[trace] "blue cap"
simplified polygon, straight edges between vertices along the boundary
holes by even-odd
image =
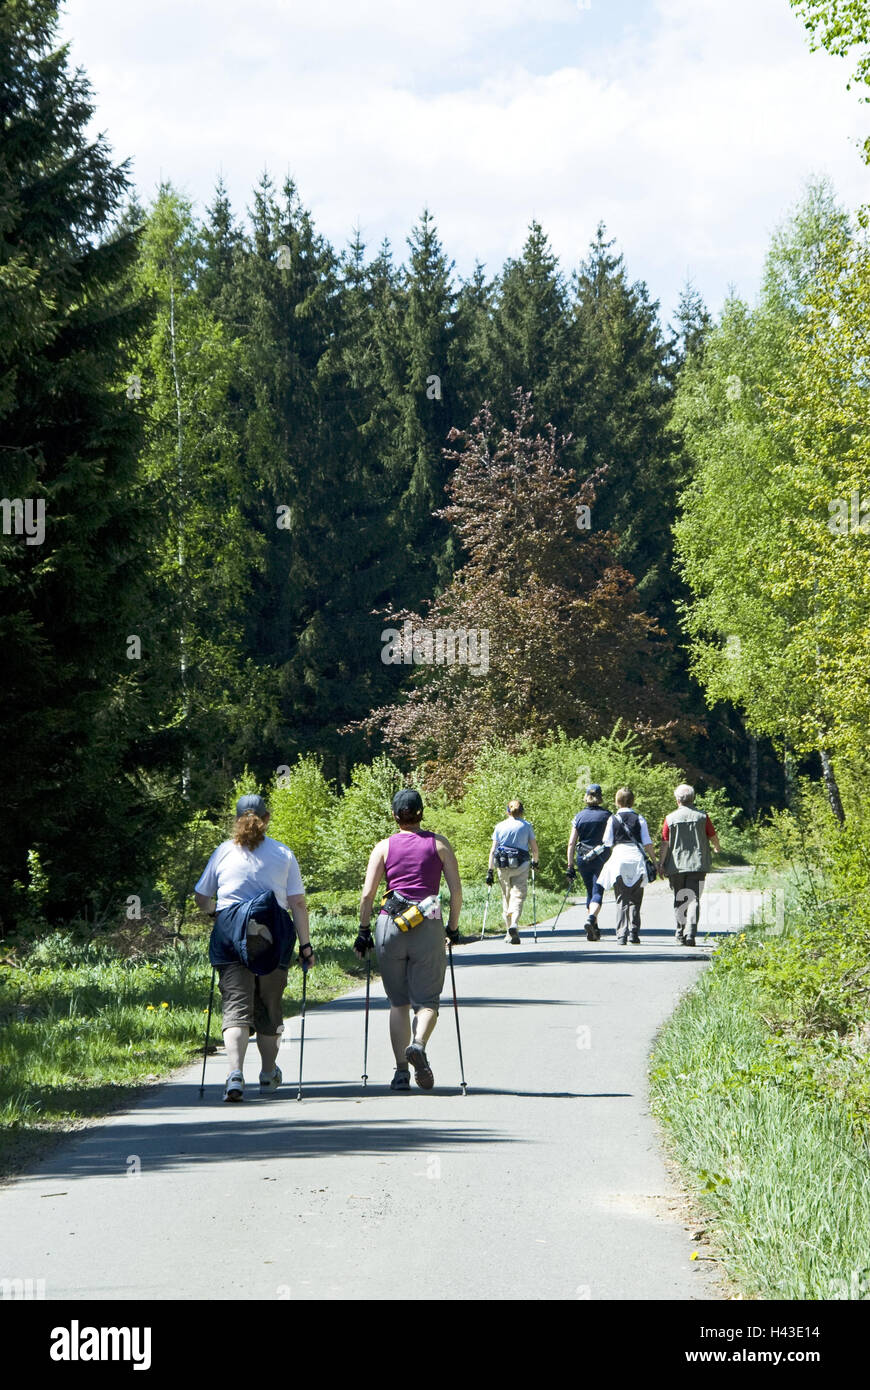
[[[602,792],[601,784],[592,784],[586,788],[586,795],[593,794],[601,796]]]
[[[236,815],[237,817],[249,812],[252,812],[263,819],[268,813],[268,809],[266,803],[263,798],[258,795],[250,794],[241,797],[237,802],[236,807]]]

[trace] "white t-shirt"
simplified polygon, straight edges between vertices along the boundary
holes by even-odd
[[[289,848],[267,836],[253,852],[236,844],[231,840],[224,841],[214,852],[194,890],[206,897],[216,897],[216,911],[235,903],[248,900],[270,889],[274,891],[278,903],[286,908],[290,897],[304,894],[304,888],[297,860]]]

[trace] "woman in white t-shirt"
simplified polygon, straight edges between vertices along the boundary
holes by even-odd
[[[288,847],[264,834],[271,815],[262,797],[250,795],[238,799],[233,837],[216,848],[194,890],[198,906],[216,918],[209,949],[210,959],[218,972],[223,1005],[223,1035],[230,1070],[224,1092],[224,1101],[242,1101],[244,1089],[243,1062],[251,1032],[255,1030],[261,1059],[260,1092],[266,1094],[277,1089],[283,1077],[276,1064],[283,1025],[282,1002],[293,946],[298,937],[303,970],[315,962],[309,936],[309,921],[303,883],[296,858]]]

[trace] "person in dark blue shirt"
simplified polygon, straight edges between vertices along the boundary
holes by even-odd
[[[602,787],[598,784],[590,784],[585,792],[585,808],[574,817],[567,850],[568,861],[567,876],[570,885],[576,877],[575,856],[586,890],[586,907],[588,915],[585,927],[587,939],[594,942],[601,938],[597,920],[603,900],[603,890],[598,883],[598,874],[612,851],[603,844],[604,834],[611,814],[602,807]]]

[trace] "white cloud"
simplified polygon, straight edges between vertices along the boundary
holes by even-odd
[[[320,229],[340,246],[358,219],[371,245],[387,233],[400,243],[426,202],[435,214],[447,251],[467,273],[478,256],[493,270],[519,250],[532,215],[542,222],[567,266],[575,265],[601,217],[626,251],[628,266],[670,310],[688,271],[717,308],[730,281],[753,293],[771,228],[794,201],[810,171],[828,171],[849,204],[867,197],[867,176],[853,145],[870,127],[869,113],[845,87],[848,65],[808,50],[803,29],[784,0],[665,0],[582,12],[572,0],[468,0],[283,3],[279,0],[178,0],[105,6],[101,0],[71,0],[64,32],[75,35],[74,57],[87,68],[98,92],[100,128],[107,128],[118,156],[132,154],[139,187],[149,192],[162,175],[205,202],[221,169],[240,211],[266,165],[278,179],[291,172]]]

